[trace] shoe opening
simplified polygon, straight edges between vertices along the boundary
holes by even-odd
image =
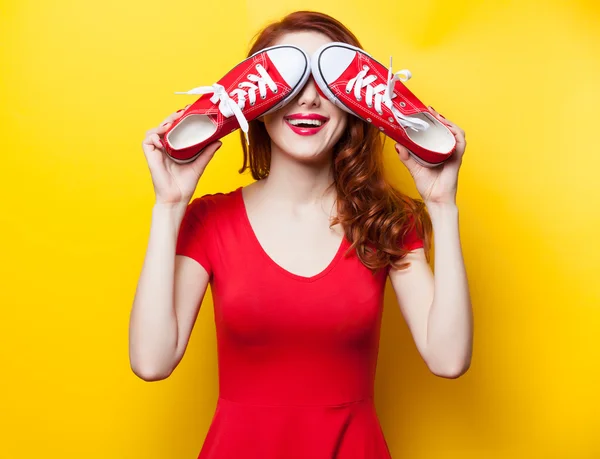
[[[168,143],[175,149],[178,150],[194,146],[204,141],[213,135],[217,129],[215,125],[206,115],[193,114],[188,116],[178,124],[175,128],[171,130],[167,136]]]

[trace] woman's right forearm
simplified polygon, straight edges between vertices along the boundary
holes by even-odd
[[[168,377],[175,358],[178,332],[176,311],[174,305],[174,274],[176,243],[179,229],[187,204],[166,204],[156,203],[152,210],[152,220],[147,251],[135,295],[130,317],[129,338],[129,353],[131,369],[143,379],[162,379]]]

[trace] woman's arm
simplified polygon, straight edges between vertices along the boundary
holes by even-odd
[[[404,260],[410,262],[411,266],[405,270],[390,269],[390,278],[402,312],[414,338],[418,350],[431,371],[438,376],[449,378],[457,378],[468,370],[472,357],[473,325],[472,310],[467,278],[460,243],[458,219],[458,207],[454,204],[428,204],[428,210],[432,221],[435,243],[435,278],[428,264],[422,248],[410,252]]]
[[[145,259],[138,283],[130,316],[129,333],[129,355],[131,368],[136,375],[147,381],[154,381],[167,378],[178,364],[183,356],[204,295],[209,281],[209,275],[199,263],[186,256],[176,256],[176,244],[180,226],[186,209],[186,205],[164,205],[156,203],[153,209],[149,241]]]
[[[419,351],[433,373],[441,377],[456,378],[466,372],[471,362],[473,334],[473,322],[471,302],[459,235],[458,209],[456,202],[459,172],[466,148],[466,139],[464,130],[429,107],[431,113],[452,132],[456,140],[456,146],[453,155],[441,165],[436,167],[422,167],[401,144],[395,144],[399,157],[410,173],[431,217],[434,235],[435,259],[435,279],[426,260],[424,250],[418,248],[405,257],[413,265],[405,271],[390,270],[390,275],[401,309],[410,328]]]

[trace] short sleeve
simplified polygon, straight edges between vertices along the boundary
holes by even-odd
[[[417,231],[412,219],[410,219],[408,225],[408,230],[406,234],[401,238],[401,246],[404,250],[409,251],[424,247],[424,243],[422,239],[418,235]]]
[[[212,225],[209,218],[209,210],[208,196],[204,196],[199,198],[195,198],[187,207],[180,226],[176,246],[176,255],[183,255],[193,259],[203,266],[210,276],[212,274],[212,266],[210,260],[210,248],[214,242],[212,236]]]

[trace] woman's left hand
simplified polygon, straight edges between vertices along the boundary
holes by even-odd
[[[409,153],[407,149],[397,142],[395,146],[401,160],[407,168],[414,180],[417,189],[426,204],[455,204],[458,180],[458,174],[462,161],[466,146],[465,132],[458,126],[444,118],[431,107],[429,107],[429,111],[435,116],[437,120],[446,125],[454,135],[457,142],[456,149],[452,156],[441,165],[432,168],[423,166],[416,161]]]

